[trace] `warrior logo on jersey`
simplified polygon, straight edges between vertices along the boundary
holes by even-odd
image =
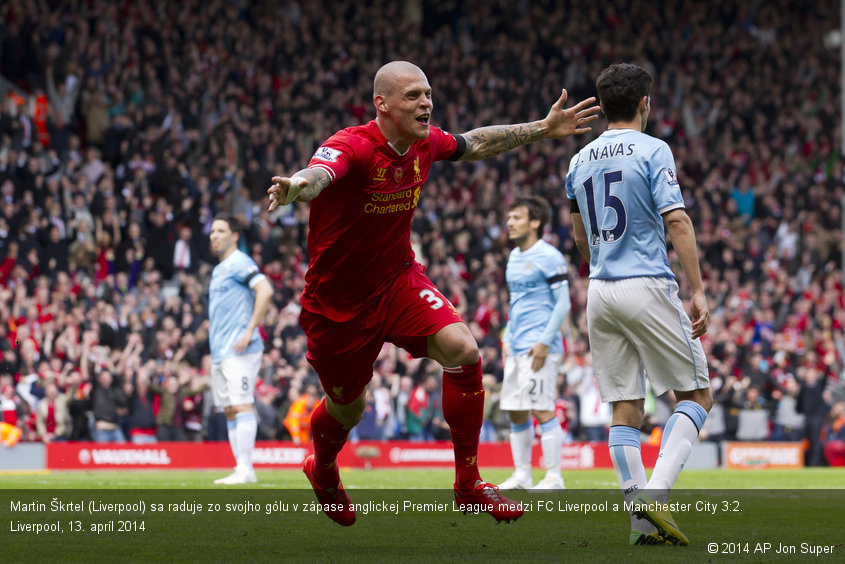
[[[314,158],[328,162],[336,162],[338,157],[342,154],[341,151],[324,146],[319,148],[312,158]]]
[[[374,181],[379,182],[383,181],[386,179],[387,169],[386,167],[382,168],[383,167],[378,167],[376,171],[376,175],[373,179]]]
[[[672,169],[665,169],[663,172],[667,180],[670,185],[678,185],[678,180],[675,171]]]

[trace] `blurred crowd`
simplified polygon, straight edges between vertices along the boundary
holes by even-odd
[[[25,440],[225,440],[225,422],[209,403],[207,284],[215,260],[207,245],[211,220],[218,211],[236,212],[247,225],[240,242],[275,286],[274,301],[261,328],[267,347],[256,393],[260,438],[308,441],[308,415],[319,395],[316,375],[305,360],[305,338],[297,323],[306,256],[308,205],[297,204],[266,212],[269,177],[302,169],[319,143],[337,130],[371,120],[372,76],[383,61],[409,59],[426,71],[434,92],[434,123],[456,134],[478,126],[540,119],[564,86],[574,101],[594,94],[594,77],[609,63],[624,60],[644,65],[655,76],[648,132],[669,142],[697,235],[713,321],[704,342],[716,403],[702,439],[806,440],[808,464],[825,464],[824,445],[842,435],[845,307],[842,262],[843,163],[840,153],[838,2],[762,1],[604,2],[375,0],[144,2],[10,0],[0,5],[0,75],[5,78],[0,130],[0,399],[3,421],[22,428]],[[585,333],[586,267],[574,247],[563,179],[571,154],[604,129],[599,121],[590,135],[522,147],[490,161],[434,165],[411,225],[417,258],[470,325],[482,351],[487,395],[483,439],[498,440],[508,427],[496,405],[501,372],[500,335],[508,314],[504,267],[510,247],[504,229],[507,206],[516,194],[531,192],[547,197],[555,212],[545,237],[569,258],[573,308],[565,335],[567,358],[559,382],[558,415],[569,437],[591,440],[605,439],[610,410],[598,400]],[[440,367],[386,344],[377,364],[358,438],[439,439],[449,435],[439,407]],[[659,429],[670,413],[671,397],[648,398],[649,427]]]

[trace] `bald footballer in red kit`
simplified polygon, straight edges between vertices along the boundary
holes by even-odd
[[[565,110],[565,89],[543,120],[520,124],[483,127],[455,136],[430,125],[433,102],[431,87],[421,68],[402,60],[382,66],[375,75],[373,101],[377,118],[364,125],[345,129],[330,137],[316,152],[307,167],[289,177],[276,176],[269,191],[270,210],[293,201],[311,201],[308,243],[310,262],[302,297],[300,323],[308,338],[307,358],[317,372],[326,395],[311,417],[315,455],[307,457],[303,468],[327,516],[344,526],[355,523],[355,512],[341,483],[336,458],[366,407],[366,386],[372,377],[373,365],[384,342],[392,342],[417,357],[428,357],[443,365],[442,413],[450,428],[455,454],[455,503],[483,508],[498,521],[510,521],[523,515],[522,505],[502,496],[495,487],[480,478],[477,455],[483,405],[481,362],[476,342],[456,310],[424,274],[424,268],[416,262],[410,243],[411,219],[433,161],[481,160],[540,139],[560,138],[589,131],[598,110],[593,97]]]

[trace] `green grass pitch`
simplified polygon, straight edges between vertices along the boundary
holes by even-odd
[[[215,487],[211,483],[225,471],[136,471],[58,472],[31,474],[0,474],[0,548],[4,562],[428,562],[534,562],[557,561],[590,562],[845,562],[845,469],[808,469],[759,471],[693,470],[682,472],[670,499],[679,504],[674,517],[691,541],[690,547],[632,547],[627,544],[629,523],[613,470],[565,471],[567,491],[559,493],[512,492],[530,511],[513,524],[497,524],[487,514],[463,514],[451,505],[451,470],[344,470],[342,475],[353,502],[360,505],[357,524],[343,529],[315,510],[314,498],[302,471],[258,471],[258,485]],[[493,483],[505,479],[508,469],[486,469],[482,474]],[[57,530],[31,530],[38,525]]]

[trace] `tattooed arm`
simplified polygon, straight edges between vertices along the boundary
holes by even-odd
[[[467,144],[462,160],[480,160],[489,158],[525,144],[545,138],[546,131],[541,121],[523,124],[491,126],[475,129],[463,134]]]
[[[329,174],[324,170],[317,168],[307,168],[297,172],[291,177],[274,176],[272,180],[273,184],[267,191],[270,201],[269,211],[273,211],[278,206],[288,204],[295,200],[302,202],[310,201],[317,197],[331,182]]]
[[[594,97],[589,98],[568,109],[562,109],[568,95],[564,89],[560,97],[543,120],[522,124],[489,126],[475,129],[463,134],[467,144],[462,160],[481,160],[500,154],[516,147],[542,139],[553,138],[561,138],[576,134],[587,133],[591,128],[586,124],[598,118],[599,106],[592,105],[595,101]]]

